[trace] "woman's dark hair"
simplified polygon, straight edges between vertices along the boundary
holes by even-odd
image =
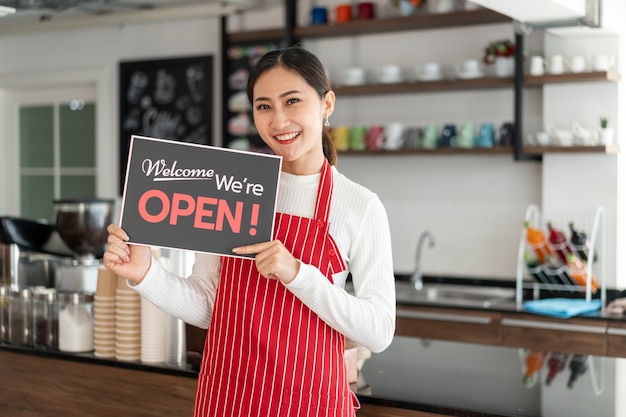
[[[326,93],[331,90],[331,86],[322,64],[314,54],[303,48],[295,46],[270,52],[261,57],[252,70],[251,70],[247,85],[247,94],[251,104],[253,100],[253,87],[260,76],[267,71],[278,66],[282,67],[301,76],[318,94],[321,99],[325,98]],[[322,139],[323,151],[326,158],[332,165],[336,165],[337,159],[336,149],[327,129],[323,128],[322,133]]]

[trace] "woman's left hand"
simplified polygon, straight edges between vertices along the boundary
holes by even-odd
[[[269,279],[277,279],[286,284],[290,283],[296,276],[299,270],[300,262],[286,248],[281,241],[276,240],[235,248],[232,250],[236,254],[241,255],[256,254],[255,259],[257,269],[262,276]]]

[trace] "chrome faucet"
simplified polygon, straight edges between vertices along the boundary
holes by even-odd
[[[433,236],[430,231],[424,231],[419,235],[416,253],[415,266],[415,270],[411,278],[411,282],[416,290],[423,290],[423,279],[421,269],[421,256],[423,244],[427,238],[428,247],[433,248],[435,245],[435,241]]]

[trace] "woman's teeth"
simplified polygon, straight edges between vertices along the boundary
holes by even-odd
[[[285,141],[293,139],[299,135],[301,133],[299,132],[295,132],[291,133],[283,135],[279,135],[275,136],[276,140],[281,141]]]

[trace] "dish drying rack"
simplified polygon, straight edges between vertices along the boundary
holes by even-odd
[[[592,298],[592,277],[596,277],[600,291],[601,305],[602,310],[606,305],[606,287],[603,275],[605,263],[604,257],[598,255],[598,260],[594,261],[596,254],[600,254],[605,247],[606,210],[601,206],[596,208],[592,219],[588,216],[572,215],[568,216],[563,214],[546,219],[555,227],[563,230],[567,228],[567,223],[573,222],[586,231],[591,227],[591,231],[588,241],[588,261],[586,265],[586,286],[561,284],[551,284],[537,282],[530,278],[527,269],[525,254],[528,250],[532,250],[527,241],[527,232],[526,227],[522,227],[518,255],[516,282],[516,302],[519,308],[524,303],[524,289],[532,289],[533,299],[538,299],[541,290],[561,291],[570,293],[575,292],[584,293],[586,301],[590,302]],[[524,222],[528,222],[531,226],[546,231],[539,208],[535,205],[530,205],[526,211]],[[545,242],[550,245],[549,241]]]

